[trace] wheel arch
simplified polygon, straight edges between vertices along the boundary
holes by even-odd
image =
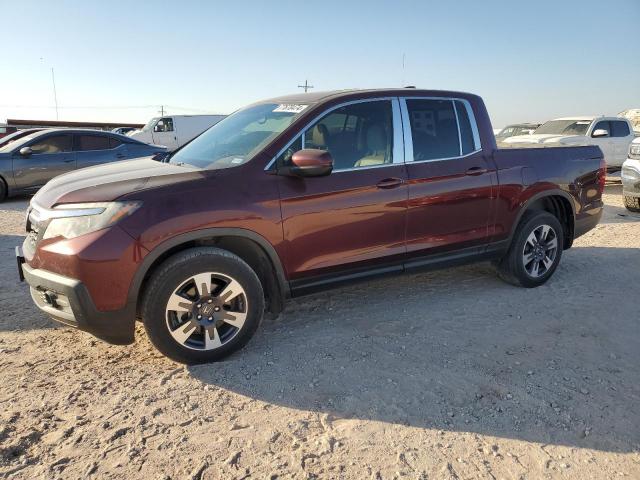
[[[179,252],[193,247],[212,246],[226,250],[237,255],[242,259],[255,271],[263,285],[267,311],[276,317],[283,310],[285,299],[290,297],[289,285],[280,258],[271,244],[262,236],[252,231],[238,228],[211,228],[186,233],[175,236],[163,242],[146,255],[135,275],[129,289],[128,302],[136,307],[137,313],[148,280],[154,272],[166,259]]]
[[[574,199],[565,191],[555,189],[553,190],[547,190],[533,195],[527,199],[520,209],[512,227],[510,236],[509,243],[512,241],[518,226],[526,212],[538,210],[548,212],[557,217],[563,227],[564,240],[563,244],[565,250],[571,247],[574,239],[575,217],[575,210]]]

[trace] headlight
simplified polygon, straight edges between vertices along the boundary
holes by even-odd
[[[640,159],[640,143],[633,143],[630,145],[629,152],[629,157],[635,159]]]
[[[70,239],[105,228],[114,224],[131,214],[141,206],[141,202],[107,202],[101,203],[63,204],[47,212],[47,216],[50,220],[46,228],[43,239],[53,238],[60,236]]]

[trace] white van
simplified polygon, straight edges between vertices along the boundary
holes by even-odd
[[[151,119],[142,129],[128,134],[131,138],[147,143],[165,146],[170,151],[175,149],[183,145],[227,116],[225,115],[172,115],[170,116],[156,117]]]

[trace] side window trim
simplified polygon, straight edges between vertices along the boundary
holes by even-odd
[[[455,101],[451,100],[451,101],[453,108],[456,121],[458,137],[459,147],[459,156],[462,157],[463,153],[461,130],[459,117]]]
[[[393,138],[393,154],[392,163],[379,165],[375,165],[364,167],[358,167],[347,169],[334,170],[332,173],[338,173],[347,171],[364,170],[374,168],[386,167],[404,163],[406,155],[406,137],[403,142],[403,133],[400,101],[398,97],[379,97],[377,98],[372,98],[356,100],[345,102],[329,108],[323,111],[306,124],[299,133],[294,136],[269,162],[265,167],[263,171],[268,171],[272,169],[276,163],[278,158],[298,140],[301,139],[303,148],[305,143],[305,133],[313,125],[322,118],[335,110],[346,106],[363,103],[381,101],[390,101],[392,108],[392,128],[394,129]]]
[[[452,160],[466,157],[477,153],[482,150],[477,123],[470,104],[466,99],[446,97],[410,97],[404,97],[400,98],[400,102],[404,131],[405,163],[418,163],[439,161]],[[410,120],[408,111],[407,100],[424,100],[451,101],[455,114],[458,131],[458,136],[460,152],[459,156],[414,161],[413,152],[413,143]],[[462,152],[461,132],[458,113],[456,106],[456,101],[462,102],[467,112],[472,131],[474,143],[474,150],[466,154]]]

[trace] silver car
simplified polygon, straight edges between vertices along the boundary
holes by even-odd
[[[161,146],[146,144],[129,137],[110,132],[85,129],[46,129],[29,134],[0,148],[0,201],[13,195],[34,193],[55,176],[80,168],[122,160],[156,155],[165,152],[166,148]]]

